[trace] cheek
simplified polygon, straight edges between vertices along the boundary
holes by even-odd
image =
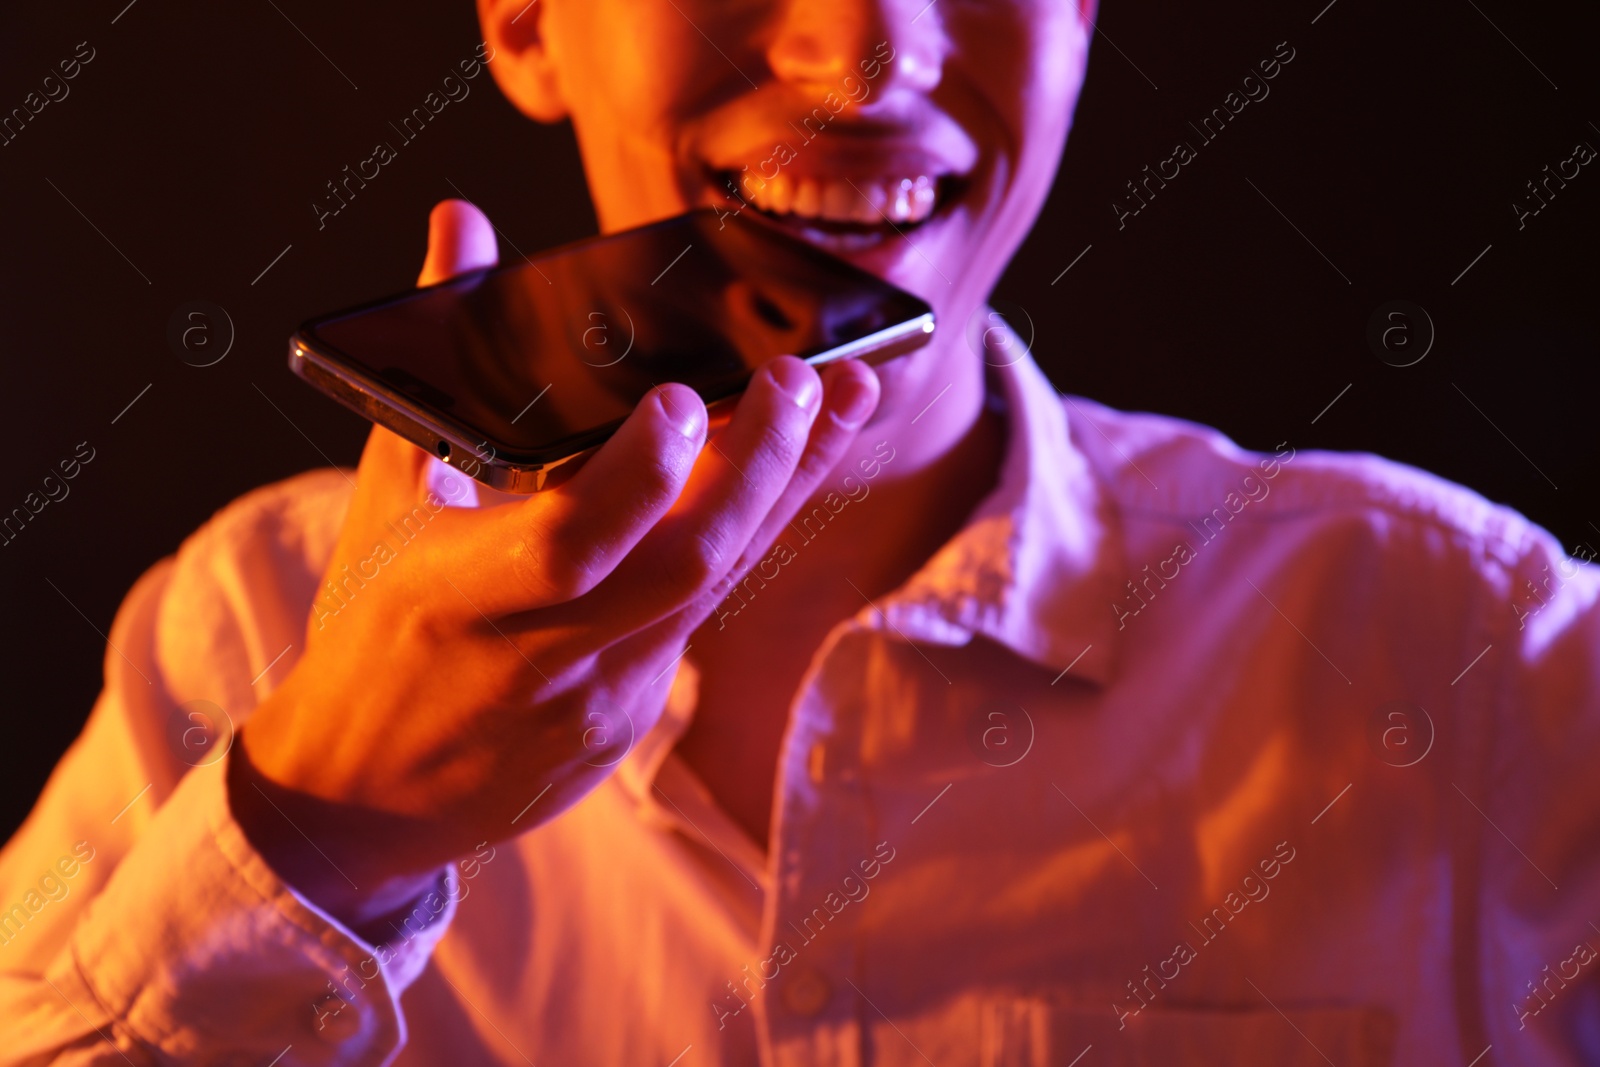
[[[1025,156],[1037,153],[1049,156],[1053,167],[1067,135],[1085,76],[1089,47],[1088,29],[1069,9],[1038,22],[1021,46],[1026,49],[1017,67],[1022,83],[1018,88],[1018,98],[1027,102],[1023,120],[1025,132]]]
[[[583,12],[562,27],[571,42],[562,71],[562,82],[602,229],[610,231],[637,225],[686,210],[693,191],[679,187],[680,151],[689,124],[720,100],[730,80],[749,88],[733,67],[698,32],[694,25],[718,25],[714,12],[698,11],[708,5],[678,0],[681,12],[669,4],[620,4],[587,1],[577,6]],[[741,67],[752,61],[740,58]]]
[[[624,84],[583,92],[582,101],[573,109],[572,118],[590,188],[603,229],[609,231],[634,226],[677,211],[673,145],[674,116],[662,97],[652,98],[634,92],[634,86]]]
[[[973,117],[988,126],[996,148],[1008,155],[1024,183],[1053,175],[1083,81],[1088,51],[1088,29],[1072,3],[1015,2],[971,7],[947,28],[956,49],[949,62],[959,65],[959,77],[970,84],[978,105],[987,115]]]

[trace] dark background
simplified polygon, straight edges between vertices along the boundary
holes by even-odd
[[[1515,5],[1504,0],[1180,1],[1106,0],[1073,135],[1050,204],[996,294],[1032,319],[1037,358],[1063,389],[1120,407],[1172,413],[1219,427],[1245,446],[1367,450],[1425,467],[1526,512],[1575,549],[1600,543],[1596,450],[1594,254],[1600,163],[1591,164],[1519,232],[1511,205],[1526,183],[1585,141],[1596,148],[1596,5]],[[96,698],[106,629],[129,584],[226,502],[252,487],[325,462],[355,463],[366,425],[289,376],[285,339],[303,317],[409,287],[422,261],[428,208],[459,190],[485,208],[508,240],[528,252],[595,232],[571,130],[533,125],[504,102],[485,72],[320,232],[311,205],[345,164],[353,166],[480,41],[470,2],[250,0],[234,3],[98,0],[74,5],[12,5],[0,19],[0,113],[13,107],[84,40],[97,55],[0,155],[0,203],[5,207],[3,411],[9,446],[0,475],[0,513],[8,513],[86,439],[94,461],[0,553],[6,744],[0,748],[0,829],[16,825]],[[1372,312],[1397,298],[1425,307],[1438,338],[1423,362],[1399,369],[1379,361],[1365,339]],[[232,351],[213,367],[187,366],[167,342],[169,318],[192,299],[222,306],[238,331]],[[1214,143],[1201,147],[1189,129],[1285,40],[1297,55]],[[1182,138],[1200,155],[1120,232],[1110,203]]]

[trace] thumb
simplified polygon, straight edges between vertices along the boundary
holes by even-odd
[[[369,489],[352,504],[353,511],[365,508],[367,525],[347,521],[346,529],[360,531],[376,527],[383,519],[405,513],[435,476],[461,477],[423,451],[379,424],[372,428],[358,471],[358,481]],[[449,199],[439,202],[430,213],[428,249],[417,285],[424,286],[442,282],[462,272],[497,265],[497,247],[492,224],[476,206],[464,200]]]
[[[438,203],[430,213],[428,251],[417,283],[422,286],[436,284],[464,272],[497,265],[498,259],[495,233],[489,220],[476,206],[465,200],[447,199]]]

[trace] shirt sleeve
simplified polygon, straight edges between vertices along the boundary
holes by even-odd
[[[420,973],[453,917],[461,886],[454,868],[443,869],[384,944],[368,943],[279,879],[231,816],[227,791],[228,748],[235,726],[293,662],[315,586],[341,518],[344,495],[311,474],[246,497],[212,520],[178,552],[143,575],[117,611],[105,653],[105,686],[82,733],[63,758],[27,821],[0,853],[0,1017],[8,1020],[0,1065],[165,1063],[375,1065],[390,1063],[406,1041],[399,997]],[[189,714],[196,706],[207,710],[204,729]]]
[[[1496,645],[1505,647],[1490,735],[1483,741],[1482,772],[1468,800],[1481,811],[1466,813],[1478,828],[1478,866],[1482,873],[1482,984],[1484,1036],[1501,1062],[1570,1067],[1600,1063],[1600,568],[1567,557],[1549,533],[1536,529],[1512,574]]]

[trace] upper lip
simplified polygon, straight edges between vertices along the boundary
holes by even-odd
[[[738,175],[748,167],[750,173],[770,178],[781,171],[793,180],[877,179],[925,175],[929,177],[965,176],[976,166],[977,147],[954,122],[940,115],[921,124],[921,129],[848,119],[836,119],[807,141],[793,126],[761,124],[761,132],[718,147],[702,157],[715,173]],[[794,156],[784,163],[777,161],[792,150]]]
[[[796,181],[809,178],[817,181],[838,180],[867,181],[900,178],[962,176],[966,169],[946,159],[909,146],[878,146],[842,152],[836,150],[824,151],[813,145],[814,151],[800,150],[789,163],[780,165],[768,155],[751,159],[713,161],[709,165],[713,173],[737,178],[748,170],[749,175],[770,179],[781,173]]]

